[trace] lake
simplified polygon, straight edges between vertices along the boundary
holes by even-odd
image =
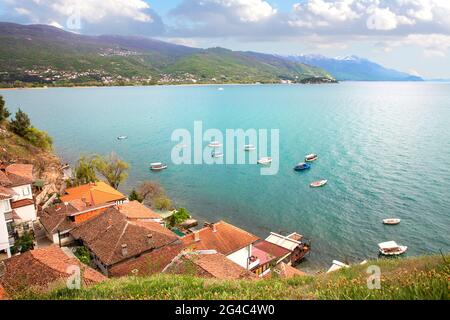
[[[177,86],[33,89],[0,91],[11,111],[21,108],[29,114],[35,126],[48,132],[54,139],[55,150],[64,160],[73,164],[81,154],[115,152],[131,164],[130,178],[120,189],[126,193],[143,180],[159,180],[177,206],[185,207],[198,219],[213,222],[223,219],[264,238],[269,231],[280,232],[297,231],[312,240],[312,254],[304,264],[305,268],[328,266],[333,259],[354,262],[377,257],[377,243],[392,240],[409,247],[408,255],[449,252],[450,241],[450,83],[437,83],[345,82],[331,85],[228,85],[220,92],[217,86]],[[203,128],[232,129],[280,129],[280,165],[278,175],[262,176],[258,165],[172,165],[171,150],[178,143],[170,141],[172,132],[180,127],[193,131],[194,121],[203,121]],[[294,172],[293,167],[309,153],[317,153],[319,158],[308,172]],[[158,173],[149,171],[149,162],[168,162],[168,170]],[[310,188],[309,183],[322,178],[329,179],[328,185],[319,189]],[[402,218],[399,226],[383,226],[382,219],[390,217]],[[119,135],[129,136],[127,140],[117,141]]]

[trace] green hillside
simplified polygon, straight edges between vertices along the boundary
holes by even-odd
[[[206,49],[197,49],[146,38],[114,36],[85,36],[64,31],[50,26],[36,25],[26,26],[8,23],[0,23],[0,85],[5,86],[40,85],[77,85],[158,84],[187,83],[227,83],[231,82],[244,83],[252,82],[277,83],[284,80],[301,83],[304,79],[313,78],[323,79],[327,82],[333,79],[330,74],[323,70],[276,56],[249,52],[236,52],[220,48]]]
[[[147,278],[132,277],[128,278],[114,279],[86,289],[78,290],[58,289],[44,295],[27,292],[17,296],[16,298],[33,299],[168,299],[246,299],[250,300],[283,299],[383,299],[391,300],[398,299],[449,299],[450,256],[428,256],[406,259],[384,259],[370,262],[365,265],[360,265],[328,274],[323,273],[315,276],[303,276],[290,279],[272,279],[257,281],[246,281],[240,280],[226,281],[198,278],[187,276],[159,275]],[[381,269],[381,289],[367,289],[367,267],[371,265],[378,265]]]

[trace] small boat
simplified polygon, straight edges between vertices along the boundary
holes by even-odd
[[[245,151],[251,151],[256,150],[256,147],[253,145],[245,145],[244,148]]]
[[[126,136],[119,136],[118,135],[117,140],[125,140],[129,138]]]
[[[264,165],[270,164],[272,162],[272,158],[270,157],[264,157],[260,159],[256,162],[259,164]]]
[[[213,148],[218,148],[222,147],[222,144],[218,141],[211,141],[208,145],[208,147]]]
[[[224,89],[225,88],[222,87],[218,88],[218,91],[224,91]]]
[[[407,246],[403,246],[399,245],[394,241],[390,241],[386,242],[380,243],[378,245],[380,254],[388,256],[400,255],[406,252],[407,250]]]
[[[310,154],[305,156],[305,161],[308,162],[312,162],[317,160],[318,159],[318,155],[316,154]]]
[[[214,152],[210,155],[214,158],[221,158],[225,155],[221,152]]]
[[[319,180],[321,181],[316,181],[311,183],[310,186],[310,187],[317,188],[317,187],[321,187],[327,184],[328,180]]]
[[[295,172],[296,171],[300,171],[307,170],[311,168],[311,165],[306,163],[300,163],[298,164],[294,167]]]
[[[391,218],[387,219],[383,219],[383,224],[388,225],[398,225],[401,221],[401,219],[395,218]]]
[[[151,163],[150,167],[152,171],[161,171],[165,169],[167,169],[167,165],[160,162],[156,162],[158,163]]]

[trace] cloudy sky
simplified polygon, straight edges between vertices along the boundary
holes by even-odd
[[[390,67],[431,78],[450,78],[450,0],[236,0],[0,0],[0,20],[29,24],[34,23],[49,24],[72,31],[87,34],[128,34],[154,37],[182,44],[199,47],[221,46],[237,50],[251,50],[271,53],[286,54],[314,53],[330,56],[356,55],[368,58]]]

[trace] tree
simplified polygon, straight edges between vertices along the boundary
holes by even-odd
[[[93,164],[93,158],[82,155],[77,162],[76,166],[74,169],[74,184],[76,185],[80,185],[98,181],[96,174],[94,162]]]
[[[34,249],[34,239],[33,235],[29,232],[24,232],[24,233],[19,239],[15,241],[13,251],[23,253]]]
[[[13,119],[10,123],[10,127],[13,132],[22,137],[25,137],[26,134],[31,127],[31,122],[27,114],[25,113],[19,108],[19,109],[15,115],[15,119]]]
[[[82,246],[84,247],[78,247],[74,253],[75,256],[84,264],[89,266],[91,263],[91,256],[89,251],[86,247]]]
[[[176,211],[173,215],[168,218],[169,225],[170,227],[174,227],[182,223],[191,217],[188,211],[184,208],[180,208],[180,209]]]
[[[96,155],[93,159],[93,163],[96,169],[108,182],[113,188],[118,189],[119,185],[127,179],[128,175],[129,164],[121,159],[115,154],[111,153],[110,155],[106,156],[102,156]]]
[[[172,201],[164,195],[157,197],[153,202],[153,207],[159,210],[167,210],[171,209],[172,205]]]
[[[142,197],[137,193],[135,189],[133,189],[128,198],[129,198],[130,201],[137,201],[142,203],[143,201]]]
[[[153,181],[145,181],[139,185],[137,189],[137,192],[142,199],[147,202],[151,202],[156,198],[160,196],[165,194],[164,190],[161,185],[157,182]]]
[[[44,150],[52,150],[53,139],[45,132],[33,127],[30,127],[27,131],[24,137],[28,141],[35,146]]]
[[[4,119],[5,120],[11,115],[7,108],[6,109],[4,98],[3,100],[3,96],[0,96],[0,121],[1,123]]]

